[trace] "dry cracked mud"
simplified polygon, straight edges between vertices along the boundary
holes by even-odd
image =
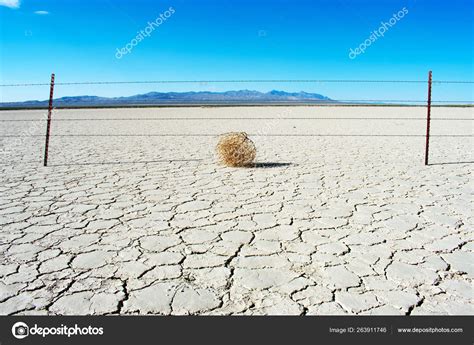
[[[437,164],[426,167],[422,165],[423,137],[254,137],[259,152],[258,161],[265,164],[249,169],[224,168],[216,165],[213,153],[216,137],[52,137],[50,167],[44,168],[40,163],[43,137],[39,136],[17,141],[14,148],[11,139],[2,136],[2,147],[7,150],[0,168],[0,315],[81,314],[211,314],[215,315],[250,314],[320,315],[355,314],[413,315],[428,314],[474,314],[473,289],[474,268],[472,164],[462,162],[472,161],[472,138],[437,138],[432,145],[433,160],[439,162],[457,159],[460,164]],[[119,116],[130,117],[129,110],[63,110],[55,115],[60,118]],[[214,116],[263,113],[270,114],[273,108],[251,109],[179,109],[197,116],[210,113]],[[99,129],[86,122],[63,121],[53,125],[53,134],[69,132],[88,133]],[[216,121],[201,128],[217,134],[228,129],[252,131],[253,121],[239,121],[237,125]],[[290,116],[321,116],[321,112],[363,114],[367,109],[302,109],[291,110]],[[423,121],[394,120],[389,126],[384,121],[377,128],[396,134],[416,122],[416,133],[423,131]],[[294,119],[268,128],[268,132],[308,129],[305,120]],[[41,111],[1,112],[2,119],[40,118]],[[142,132],[156,125],[143,121],[133,128],[125,121],[114,123],[118,130]],[[140,109],[141,116],[176,116],[177,109]],[[395,112],[421,117],[422,109],[376,109],[386,117]],[[192,133],[195,125],[184,122],[165,129]],[[438,122],[439,130],[459,133],[459,122],[451,121],[448,126]],[[455,117],[472,115],[472,111],[455,109]],[[352,129],[365,130],[366,122],[354,121]],[[341,121],[329,121],[324,125],[339,130]],[[28,124],[14,122],[13,130],[19,131]],[[2,125],[2,134],[12,134],[12,128]]]

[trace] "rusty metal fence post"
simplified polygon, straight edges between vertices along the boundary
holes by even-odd
[[[44,147],[44,166],[48,166],[48,161],[49,139],[49,134],[51,130],[51,113],[53,110],[53,105],[54,83],[54,74],[55,73],[51,74],[51,82],[49,92],[49,97],[48,116],[48,120],[46,126],[46,141]]]
[[[432,77],[432,71],[429,71],[428,78],[428,89],[427,110],[427,122],[426,133],[425,154],[425,161],[424,163],[426,167],[428,164],[429,148],[430,128],[431,105],[431,97]]]
[[[46,134],[45,148],[44,155],[44,165],[46,168],[48,160],[49,141],[50,137],[51,118],[53,102],[54,85],[55,75],[54,73],[51,75],[50,92],[48,111],[47,125]]]

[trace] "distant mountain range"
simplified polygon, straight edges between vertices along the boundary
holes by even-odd
[[[234,104],[289,103],[308,103],[335,102],[329,98],[320,94],[301,92],[292,93],[275,90],[265,93],[249,90],[239,90],[237,91],[215,92],[206,91],[198,92],[169,92],[165,93],[157,92],[152,92],[125,97],[113,97],[113,98],[93,96],[83,96],[65,97],[54,99],[54,107],[106,106],[154,105],[169,104]],[[21,102],[6,102],[0,103],[0,107],[9,108],[23,108],[48,107],[48,100],[41,101],[35,100]]]

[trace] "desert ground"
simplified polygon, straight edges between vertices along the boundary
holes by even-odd
[[[473,156],[473,108],[433,107],[429,166],[423,165],[426,108],[420,107],[268,107],[202,107],[54,110],[49,166],[42,167],[46,112],[42,110],[0,111],[0,314],[96,314],[331,315],[350,314],[419,315],[437,314],[474,315]],[[257,146],[257,165],[252,168],[226,168],[217,164],[214,150],[219,134],[231,131],[246,131]]]

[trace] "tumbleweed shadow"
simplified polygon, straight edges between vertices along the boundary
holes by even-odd
[[[254,163],[251,167],[256,168],[273,168],[284,167],[294,165],[293,163],[284,162],[280,163],[276,162],[256,162],[258,163]]]

